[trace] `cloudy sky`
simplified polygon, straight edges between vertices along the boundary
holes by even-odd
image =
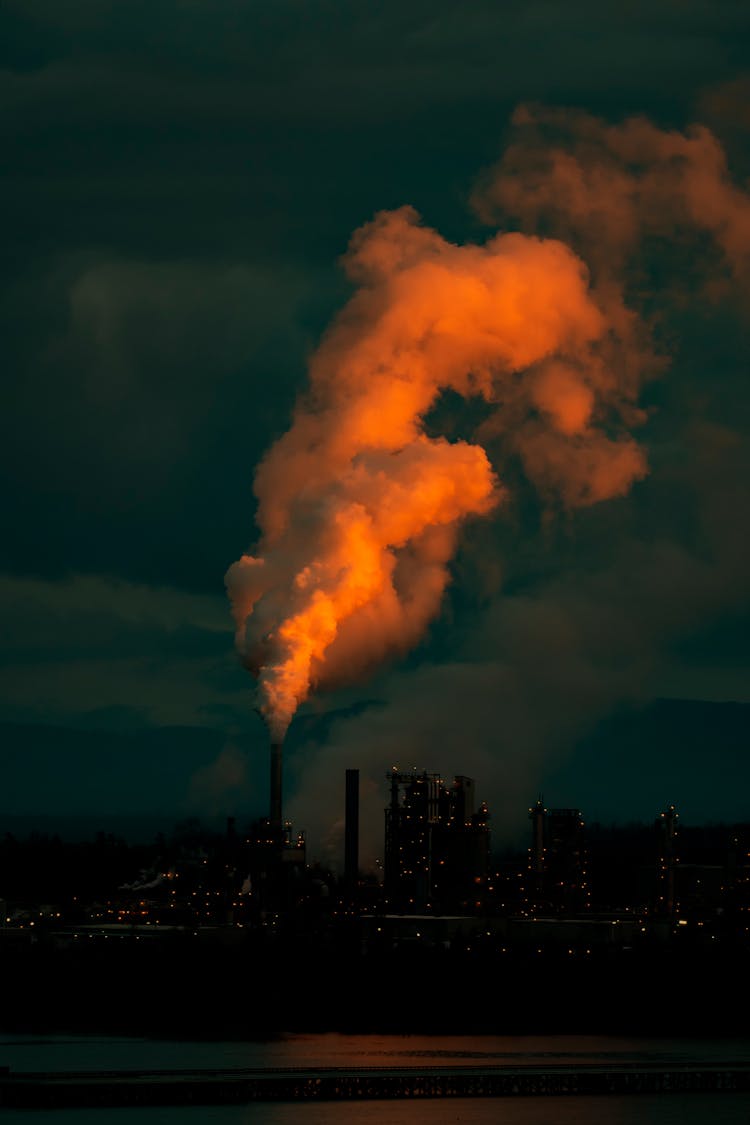
[[[257,541],[253,471],[267,448],[285,432],[322,332],[353,291],[339,263],[353,232],[380,210],[410,205],[450,243],[483,242],[499,230],[523,229],[527,216],[476,205],[515,136],[510,117],[522,102],[581,110],[613,125],[638,114],[666,132],[705,124],[726,152],[727,182],[742,191],[750,175],[747,5],[732,0],[628,4],[624,15],[595,3],[387,2],[370,5],[318,0],[130,0],[5,0],[0,17],[4,245],[0,315],[5,390],[0,451],[5,488],[0,587],[2,814],[258,814],[266,804],[266,735],[253,709],[253,682],[237,661],[224,582],[226,568]],[[747,239],[719,280],[681,234],[658,230],[634,284],[661,358],[640,388],[638,437],[650,470],[623,495],[578,509],[549,503],[512,458],[495,466],[509,491],[497,513],[463,526],[441,611],[415,649],[356,684],[310,699],[291,726],[287,759],[289,808],[319,851],[336,848],[344,768],[359,765],[364,774],[370,851],[376,850],[386,768],[398,764],[473,774],[493,807],[497,839],[522,831],[524,809],[542,789],[549,804],[579,803],[600,819],[647,817],[676,800],[687,818],[750,817],[745,757],[748,723],[748,513]],[[462,434],[464,406],[448,399],[432,422],[450,437]]]

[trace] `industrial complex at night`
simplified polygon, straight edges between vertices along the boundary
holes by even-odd
[[[673,805],[656,816],[653,824],[615,828],[586,824],[580,809],[547,807],[540,797],[529,809],[528,849],[493,853],[488,804],[477,800],[474,779],[458,774],[449,782],[434,772],[389,770],[380,873],[361,871],[359,864],[359,770],[347,770],[341,786],[344,833],[341,861],[337,872],[309,859],[304,832],[294,830],[281,812],[280,773],[272,771],[270,815],[243,826],[238,817],[228,817],[224,832],[206,830],[196,821],[182,822],[169,838],[161,834],[152,846],[129,845],[103,833],[88,846],[35,836],[24,842],[7,835],[0,846],[4,853],[4,922],[0,939],[6,946],[44,938],[55,943],[129,936],[148,940],[181,930],[203,940],[237,941],[250,930],[270,938],[287,930],[308,931],[319,941],[333,941],[338,927],[357,925],[360,943],[419,941],[450,945],[451,940],[490,939],[503,949],[531,944],[541,951],[559,943],[574,952],[602,942],[627,946],[653,941],[746,939],[750,917],[750,826],[681,826]],[[65,872],[56,872],[54,855],[72,857]],[[51,871],[57,895],[45,880]]]
[[[246,825],[239,816],[228,818],[222,831],[185,820],[147,845],[128,844],[107,832],[84,844],[34,834],[24,841],[7,834],[0,844],[4,897],[0,945],[12,969],[6,1023],[16,1030],[95,1026],[112,1030],[205,1028],[210,1025],[230,1034],[293,1027],[387,1029],[454,1027],[457,1019],[477,1031],[605,1028],[637,1031],[646,1014],[649,989],[665,992],[661,1020],[688,1027],[696,1011],[682,985],[701,963],[707,1004],[729,987],[750,951],[750,825],[683,826],[674,807],[665,808],[652,823],[611,827],[586,823],[579,809],[548,807],[540,797],[529,809],[527,848],[492,850],[490,811],[465,774],[447,780],[434,772],[391,769],[383,790],[383,859],[375,872],[359,867],[359,771],[349,768],[339,780],[344,829],[337,871],[308,857],[305,836],[285,820],[278,801],[269,815]],[[456,993],[433,989],[431,983],[463,972],[495,998],[495,1004],[461,1006]],[[408,1008],[392,999],[393,980],[406,973],[413,1001]],[[22,993],[32,979],[39,1003],[23,1004]],[[227,1003],[240,983],[251,1005]],[[103,971],[109,983],[104,993],[93,985]]]

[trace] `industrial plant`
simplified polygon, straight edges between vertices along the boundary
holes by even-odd
[[[564,1029],[637,1029],[647,1009],[646,992],[665,988],[670,1001],[659,1008],[686,1027],[691,1014],[682,984],[701,962],[713,995],[750,953],[750,825],[688,825],[668,805],[648,824],[605,826],[588,822],[579,809],[548,806],[541,796],[529,807],[526,847],[493,849],[491,813],[472,777],[391,768],[382,787],[382,860],[373,871],[360,864],[360,776],[356,767],[343,771],[338,783],[343,824],[338,864],[325,865],[310,856],[305,835],[285,818],[281,796],[281,746],[273,747],[268,814],[250,824],[231,816],[220,830],[187,820],[147,845],[128,844],[103,831],[91,842],[73,844],[37,833],[23,841],[8,834],[0,843],[1,944],[19,1000],[7,1016],[16,1029],[37,1027],[36,1010],[22,1007],[21,996],[31,980],[47,1024],[141,1030],[147,1001],[148,1026],[166,1031],[222,1027],[230,1033],[286,1028],[292,1019],[314,1028],[455,1028],[457,1018],[478,1030],[519,1029]],[[428,984],[461,971],[502,988],[502,1003],[466,1009],[455,995]],[[400,972],[408,973],[412,1006],[393,1002],[392,984]],[[93,984],[106,964],[110,986],[105,996]],[[241,1003],[228,1003],[242,985]]]
[[[0,939],[7,944],[48,937],[58,942],[137,936],[145,940],[180,931],[201,939],[235,943],[250,931],[270,939],[285,932],[308,932],[318,941],[336,941],[343,928],[363,945],[416,941],[446,945],[476,937],[506,951],[515,948],[590,950],[599,943],[629,947],[650,941],[747,939],[750,916],[750,828],[746,826],[682,826],[674,805],[659,813],[652,825],[611,828],[587,824],[579,809],[547,807],[540,796],[529,809],[528,848],[493,852],[490,811],[471,777],[458,773],[449,781],[428,770],[388,770],[384,792],[382,861],[374,871],[361,870],[359,857],[360,771],[349,768],[340,780],[344,831],[338,871],[310,859],[305,834],[284,818],[282,802],[282,749],[278,743],[271,748],[269,815],[246,825],[230,816],[222,833],[192,822],[149,846],[130,846],[103,835],[48,882],[44,878],[67,848],[61,841],[23,843],[8,836],[2,845],[5,901]],[[87,862],[97,874],[86,877]]]

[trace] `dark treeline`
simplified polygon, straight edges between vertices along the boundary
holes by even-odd
[[[103,829],[87,841],[72,842],[52,833],[32,832],[24,836],[7,833],[0,838],[0,898],[7,902],[72,904],[113,897],[121,888],[150,880],[157,873],[200,858],[208,869],[201,872],[203,882],[224,879],[221,871],[229,849],[227,834],[190,817],[174,825],[170,831],[158,834],[150,844],[131,843]],[[593,909],[610,909],[636,906],[647,900],[659,846],[653,825],[635,822],[622,825],[587,824],[585,840]],[[699,865],[716,871],[718,877],[745,867],[750,860],[750,825],[713,824],[680,826],[678,852],[683,868]],[[506,876],[506,883],[527,866],[527,850],[505,849],[491,860],[495,870]],[[231,855],[241,877],[243,858],[233,842]],[[518,903],[506,902],[510,909]]]
[[[190,854],[214,855],[221,849],[224,839],[222,834],[201,824],[199,820],[191,818],[177,823],[168,834],[158,834],[151,844],[130,843],[108,831],[101,830],[89,841],[68,841],[56,834],[34,831],[23,837],[7,832],[0,840],[0,897],[8,901],[70,903],[74,901],[87,902],[115,894],[119,888],[175,863]]]

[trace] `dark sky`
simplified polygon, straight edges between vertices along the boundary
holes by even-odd
[[[237,0],[6,0],[0,11],[3,254],[0,329],[5,392],[0,441],[5,502],[0,579],[1,814],[258,813],[265,806],[265,734],[252,709],[252,683],[236,662],[223,580],[226,567],[255,540],[252,471],[266,448],[286,429],[311,350],[350,291],[337,262],[354,230],[380,209],[412,205],[447,238],[460,242],[488,237],[468,202],[478,176],[501,157],[513,109],[522,101],[577,107],[613,122],[641,113],[663,129],[705,122],[723,143],[736,184],[748,178],[750,11],[745,3],[652,0],[612,11],[600,3],[388,2],[373,4]],[[741,306],[694,301],[659,326],[671,364],[644,392],[650,417],[640,433],[651,471],[627,496],[567,515],[552,514],[523,489],[495,518],[466,528],[442,613],[416,651],[364,684],[308,703],[291,729],[287,760],[290,809],[321,852],[336,836],[343,768],[359,764],[366,775],[371,839],[380,832],[382,772],[393,763],[474,774],[495,812],[495,834],[513,834],[540,788],[550,804],[580,803],[601,819],[652,816],[663,802],[681,801],[686,819],[748,817],[747,714],[748,692],[748,342]]]

